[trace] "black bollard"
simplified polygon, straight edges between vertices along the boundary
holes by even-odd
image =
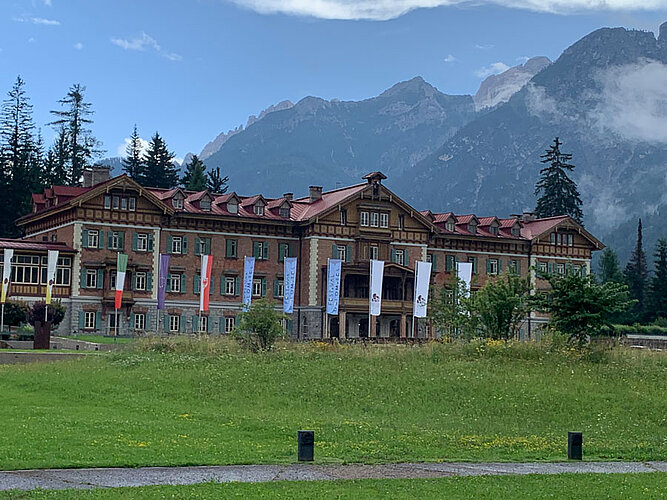
[[[308,430],[299,430],[297,438],[298,438],[298,461],[313,461],[314,453],[314,431]]]
[[[583,438],[581,432],[568,432],[568,460],[582,460],[582,450]]]

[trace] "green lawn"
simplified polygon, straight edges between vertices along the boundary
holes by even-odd
[[[591,460],[664,460],[667,455],[667,355],[626,350],[585,360],[545,347],[529,345],[510,346],[498,345],[358,346],[335,348],[323,344],[287,346],[273,353],[254,354],[242,352],[233,343],[163,339],[153,348],[164,352],[146,351],[143,339],[127,350],[83,359],[46,364],[0,366],[2,385],[0,460],[2,469],[67,467],[263,463],[295,462],[297,429],[315,429],[317,463],[416,461],[524,461],[565,459],[567,430],[584,432],[584,458]]]
[[[89,490],[41,491],[0,493],[0,499],[47,499],[51,500],[80,499],[156,499],[161,498],[188,499],[220,499],[233,498],[310,500],[314,498],[331,499],[421,499],[432,498],[493,500],[502,499],[590,499],[599,498],[624,500],[633,498],[652,499],[666,499],[665,485],[667,481],[667,473],[645,473],[641,474],[567,474],[548,476],[506,476],[460,477],[439,479],[327,481],[305,482],[281,482],[253,484],[229,483],[225,484],[209,483],[190,486],[159,486]]]
[[[116,343],[121,344],[130,343],[134,341],[134,338],[121,337],[115,338],[111,336],[97,335],[73,335],[71,336],[65,336],[65,338],[89,342],[107,344],[112,344]]]

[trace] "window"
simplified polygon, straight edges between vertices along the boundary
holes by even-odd
[[[105,195],[104,198],[104,208],[106,209],[110,209],[111,207],[111,196],[109,195]]]
[[[475,257],[468,257],[468,263],[471,263],[472,265],[472,272],[473,274],[477,274],[478,270],[477,265],[477,258]]]
[[[235,318],[233,317],[225,317],[224,320],[224,332],[226,333],[230,333],[233,331],[235,324]]]
[[[71,258],[67,257],[60,257],[57,264],[56,273],[55,286],[69,286],[71,281]]]
[[[433,262],[433,255],[431,254],[427,254],[426,257],[426,262],[431,263]]]
[[[183,209],[184,203],[184,202],[183,198],[179,198],[173,198],[172,200],[172,204],[175,209]]]
[[[384,228],[388,228],[388,226],[389,214],[385,213],[380,213],[380,227]]]
[[[548,267],[547,262],[538,262],[537,265],[537,269],[538,273],[545,275],[548,273]]]
[[[262,296],[262,279],[260,278],[254,278],[253,281],[252,293],[253,297],[258,297]]]
[[[379,256],[379,247],[377,246],[370,246],[369,249],[369,258],[372,260],[378,260]]]
[[[340,212],[340,225],[346,225],[347,223],[347,210],[345,209],[341,209]]]
[[[15,256],[13,260],[12,271],[12,282],[18,284],[38,284],[40,279],[39,270],[40,259],[39,256],[28,256],[23,255],[19,256]]]
[[[398,218],[398,229],[400,230],[404,230],[405,228],[405,216],[403,215],[399,215]]]
[[[86,288],[97,288],[97,270],[93,269],[88,269],[86,272]]]
[[[474,222],[470,222],[467,227],[469,232],[472,234],[476,234],[477,232],[477,226]]]
[[[455,230],[455,224],[452,220],[446,222],[446,230],[452,232],[456,231]]]
[[[120,197],[118,196],[113,196],[113,209],[119,209],[120,207]]]
[[[520,227],[517,225],[515,225],[511,230],[511,234],[516,237],[519,237],[520,235]]]
[[[224,294],[227,295],[235,295],[236,291],[236,287],[235,285],[236,281],[236,277],[225,277]]]
[[[148,240],[149,242],[148,234],[143,233],[139,233],[138,235],[137,233],[137,239],[136,250],[139,251],[148,251]]]
[[[237,214],[238,212],[238,203],[235,201],[231,201],[227,203],[227,211],[232,214]]]
[[[379,213],[375,212],[372,212],[370,215],[370,226],[373,227],[378,227],[379,225]]]
[[[144,313],[136,313],[134,317],[134,329],[137,330],[145,330],[146,328],[146,314]]]
[[[574,270],[574,274],[578,276],[582,276],[582,266],[578,265],[574,265],[573,270]]]
[[[180,331],[180,316],[178,315],[170,315],[169,318],[169,331],[172,332],[176,332]]]
[[[208,199],[201,199],[200,204],[200,209],[203,211],[210,211],[211,209],[211,201]]]
[[[279,262],[284,262],[285,257],[290,257],[290,245],[286,243],[280,243],[279,246]]]
[[[308,317],[306,316],[302,316],[301,321],[301,331],[303,336],[307,338],[308,332]]]
[[[175,293],[180,293],[181,291],[181,274],[170,274],[169,277],[169,291]]]
[[[136,209],[136,198],[132,197],[128,199],[128,207],[130,211],[135,211]]]
[[[268,242],[253,242],[253,255],[256,259],[261,260],[267,260],[269,257],[269,249]]]
[[[404,250],[395,250],[395,262],[400,265],[405,265],[404,258]]]
[[[88,237],[87,246],[90,248],[98,248],[99,244],[99,231],[97,230],[88,230],[88,234],[87,232]]]
[[[200,315],[198,319],[199,325],[198,333],[199,332],[207,332],[208,330],[208,317],[206,316]]]
[[[92,330],[96,328],[96,313],[94,312],[86,311],[84,314],[84,328],[90,330]]]
[[[127,198],[123,197],[122,199],[121,197],[121,210],[127,210],[128,206],[128,202]]]
[[[290,218],[290,210],[289,206],[284,206],[279,208],[279,216],[285,218]]]
[[[255,204],[253,210],[254,214],[257,215],[261,216],[264,215],[264,206],[261,204]]]
[[[182,237],[178,236],[173,236],[172,238],[171,253],[175,254],[179,254],[182,253]]]
[[[237,256],[237,240],[233,239],[227,239],[226,242],[226,257],[229,258],[236,258]]]
[[[109,233],[109,249],[117,250],[122,249],[121,240],[122,238],[119,232],[115,231]]]
[[[139,291],[145,291],[146,289],[146,282],[147,276],[146,272],[137,272],[135,275],[135,289]]]
[[[556,266],[556,272],[561,275],[565,274],[565,264],[561,263],[558,263]]]
[[[488,262],[488,274],[491,275],[497,275],[499,272],[499,264],[498,259],[489,259]]]
[[[369,213],[365,211],[361,211],[363,212],[360,212],[360,225],[363,226],[369,226]]]
[[[211,252],[211,237],[195,237],[195,255],[209,255]]]
[[[276,280],[276,281],[274,293],[274,297],[276,298],[280,298],[284,297],[284,281],[285,280],[281,279]]]
[[[116,277],[117,277],[115,272],[111,272],[110,274],[109,287],[112,291],[113,290],[116,288]]]
[[[573,242],[574,238],[573,234],[567,234],[568,240],[568,246],[573,246]]]
[[[510,273],[511,274],[515,275],[519,275],[520,273],[520,262],[517,260],[509,260],[509,264],[508,269]]]
[[[346,262],[347,260],[347,246],[345,245],[336,245],[338,257],[341,261]]]
[[[497,225],[491,225],[489,228],[489,230],[490,234],[494,235],[498,235],[499,229]]]

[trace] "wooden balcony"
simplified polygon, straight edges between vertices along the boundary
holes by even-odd
[[[134,295],[132,291],[123,291],[122,300],[123,305],[130,305],[134,304]],[[115,303],[115,290],[104,290],[102,302],[107,303]]]
[[[413,305],[412,301],[382,299],[382,314],[396,314],[411,313]],[[340,299],[340,308],[348,312],[368,312],[369,308],[369,298],[352,298],[346,297]]]

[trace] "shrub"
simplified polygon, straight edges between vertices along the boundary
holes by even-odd
[[[9,301],[5,303],[4,314],[4,322],[5,326],[18,326],[26,322],[27,320],[29,310],[29,306],[23,302],[19,301]]]
[[[518,335],[521,323],[530,311],[529,307],[530,287],[527,279],[514,275],[506,274],[497,279],[486,283],[477,293],[473,301],[473,310],[478,316],[481,329],[485,336],[494,339],[502,339],[506,340]]]
[[[53,301],[48,307],[48,319],[51,323],[54,328],[61,323],[65,316],[66,308],[58,301]],[[40,302],[35,302],[28,313],[28,323],[34,326],[36,321],[44,321],[46,304],[43,300]]]
[[[249,310],[240,314],[239,324],[234,333],[242,342],[253,351],[266,350],[271,350],[276,340],[283,335],[283,329],[281,324],[281,320],[284,316],[276,310],[272,304],[264,300],[254,301]]]

